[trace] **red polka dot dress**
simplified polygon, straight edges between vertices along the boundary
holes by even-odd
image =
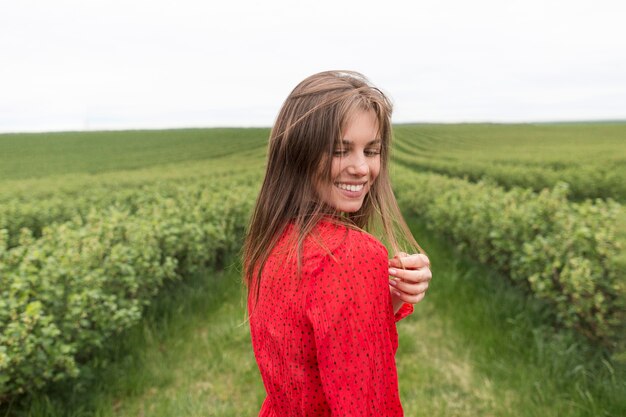
[[[369,234],[322,220],[304,243],[301,281],[297,281],[297,262],[295,256],[288,257],[295,231],[293,226],[288,227],[270,255],[262,274],[258,303],[253,306],[253,296],[249,297],[250,325],[253,348],[267,394],[260,411],[259,417],[374,416],[402,416],[403,412],[399,397],[395,355],[398,345],[398,336],[395,323],[413,312],[413,306],[405,303],[394,316],[388,282],[388,256],[386,248]]]

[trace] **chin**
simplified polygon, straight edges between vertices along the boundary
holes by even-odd
[[[361,201],[360,203],[353,203],[339,204],[335,206],[335,209],[340,212],[347,213],[352,213],[356,212],[361,209],[362,205],[363,205]]]

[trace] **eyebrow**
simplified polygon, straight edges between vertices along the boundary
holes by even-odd
[[[382,142],[381,139],[375,139],[367,143],[367,146],[370,146],[379,144]],[[347,139],[343,139],[339,142],[343,145],[350,146],[352,143],[353,142]]]

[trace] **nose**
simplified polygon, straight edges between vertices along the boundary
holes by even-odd
[[[364,155],[355,155],[350,161],[348,168],[348,174],[356,176],[366,176],[369,172],[369,166],[366,159]]]

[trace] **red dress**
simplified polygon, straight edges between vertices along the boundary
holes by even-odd
[[[369,234],[322,220],[304,243],[301,282],[297,282],[297,258],[286,256],[290,249],[289,241],[294,232],[293,226],[289,226],[271,253],[262,274],[259,300],[253,312],[253,295],[248,301],[251,335],[254,352],[267,394],[258,417],[371,416],[402,416],[403,412],[399,397],[395,355],[398,345],[398,336],[395,323],[413,312],[413,305],[405,303],[394,316],[388,281],[388,256],[386,248]]]

